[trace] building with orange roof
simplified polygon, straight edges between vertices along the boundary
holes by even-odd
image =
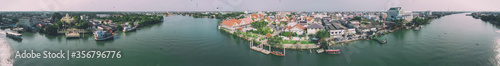
[[[274,19],[272,19],[268,17],[267,18],[266,16],[265,21],[270,23],[274,22]]]
[[[296,24],[292,26],[286,26],[284,29],[284,31],[293,32],[297,33],[297,35],[302,35],[304,32],[306,28],[300,25],[300,24]]]
[[[262,19],[264,16],[265,15],[259,14],[251,14],[251,18],[254,19],[258,20],[257,21]]]
[[[223,20],[220,26],[229,30],[233,30],[232,31],[239,28],[243,28],[243,30],[251,24],[249,23],[255,22],[250,18],[245,18],[241,19],[235,19]]]
[[[280,18],[280,21],[283,22],[289,22],[290,18],[287,16]]]

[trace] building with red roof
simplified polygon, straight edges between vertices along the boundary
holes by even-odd
[[[304,32],[306,28],[305,28],[299,24],[295,24],[297,25],[290,26],[286,26],[284,29],[284,31],[293,32],[297,33],[297,35],[302,35]]]
[[[235,19],[223,20],[220,26],[229,30],[233,30],[232,31],[239,28],[245,28],[249,26],[253,21],[251,18],[245,18],[241,19]]]

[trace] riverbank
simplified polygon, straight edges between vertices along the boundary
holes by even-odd
[[[222,31],[223,32],[225,32],[234,36],[236,36],[245,40],[252,42],[254,42],[254,44],[264,44],[264,46],[270,46],[267,42],[267,39],[263,40],[259,40],[259,39],[254,37],[246,36],[239,34],[233,34],[236,33],[236,32],[228,30],[224,29],[226,28],[220,28],[222,27],[218,26],[218,29]],[[319,48],[319,45],[313,44],[300,44],[300,42],[296,43],[298,44],[281,44],[281,46],[279,45],[275,46],[271,46],[271,47],[275,48],[288,49],[315,49]]]

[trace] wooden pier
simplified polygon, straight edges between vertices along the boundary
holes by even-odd
[[[268,50],[267,50],[263,48],[263,44],[260,44],[256,46],[255,45],[254,47],[252,42],[250,42],[250,48],[253,50],[261,52],[265,54],[269,54],[272,52]],[[269,48],[270,48],[270,47],[269,46]]]

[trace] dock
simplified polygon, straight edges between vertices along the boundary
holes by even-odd
[[[270,54],[271,52],[271,51],[264,49],[263,48],[263,44],[258,45],[261,46],[262,50],[260,51],[265,54]],[[269,47],[270,49],[270,46]]]
[[[253,47],[252,42],[250,42],[250,48],[253,50],[261,52],[265,54],[266,54],[266,55],[271,53],[272,52],[263,48],[263,44],[258,44],[260,45],[254,46]],[[270,47],[269,46],[269,48],[270,48]]]

